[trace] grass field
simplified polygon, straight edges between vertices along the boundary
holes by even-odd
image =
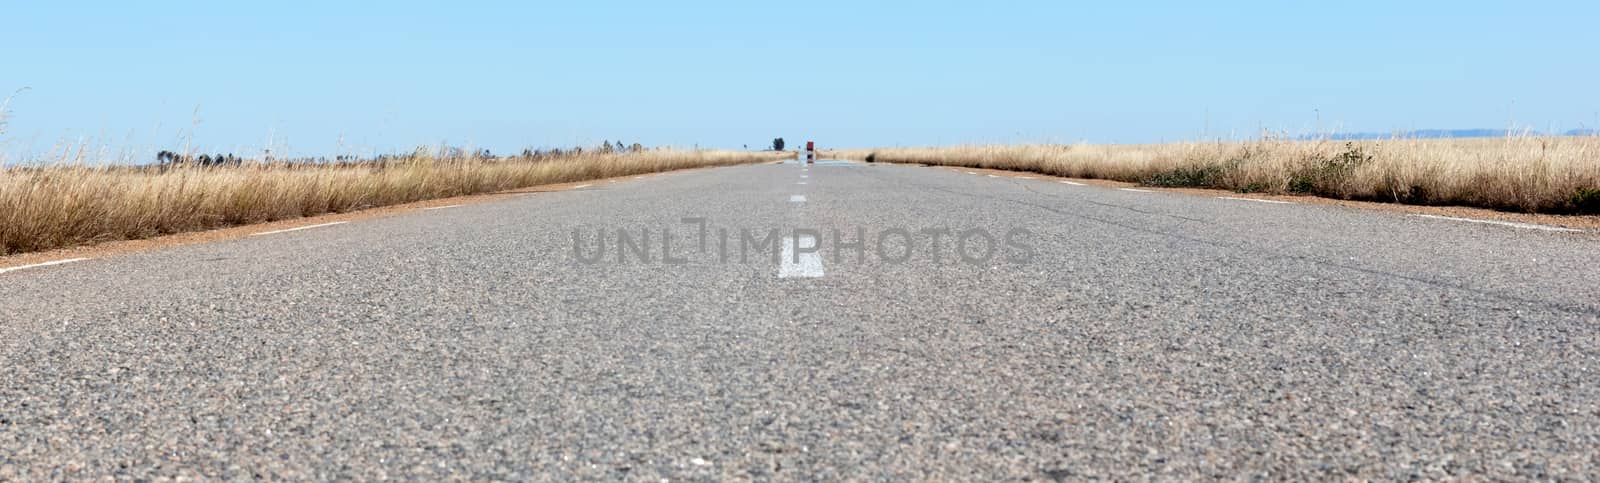
[[[1163,187],[1195,187],[1278,194],[1301,194],[1345,199],[1429,205],[1459,205],[1522,212],[1564,214],[1600,214],[1600,136],[1522,136],[1501,138],[1334,141],[1261,140],[1244,142],[1199,142],[1147,145],[1002,145],[842,150],[822,153],[834,158],[1026,171],[1058,176],[1124,181]]]
[[[446,197],[493,192],[532,186],[691,168],[760,162],[792,157],[793,153],[685,150],[650,150],[626,153],[588,153],[528,158],[441,158],[424,152],[387,161],[328,164],[243,164],[235,166],[139,166],[87,167],[61,164],[41,167],[11,167],[0,170],[0,255],[53,249],[108,241],[146,238],[160,235],[332,213]]]

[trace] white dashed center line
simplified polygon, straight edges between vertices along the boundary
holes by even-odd
[[[1059,183],[1075,186],[1085,186],[1085,184],[1071,181],[1066,181],[1064,180]]]
[[[1491,220],[1486,220],[1454,217],[1423,214],[1413,214],[1412,216],[1425,218],[1465,222],[1497,225],[1525,229],[1530,229],[1559,232],[1582,232],[1582,230],[1553,226],[1522,223]]]
[[[1292,202],[1276,200],[1260,199],[1237,197],[1218,197],[1218,199],[1247,201],[1276,204],[1293,204]]]
[[[799,185],[805,185],[808,183],[804,181],[801,181],[796,183]]]
[[[73,258],[71,259],[66,259],[19,266],[7,268],[0,268],[0,273],[4,273],[22,270],[70,263],[88,260],[91,258]]]
[[[811,235],[801,235],[798,241],[793,237],[784,237],[782,241],[782,251],[778,278],[816,278],[824,276],[822,257],[818,250],[817,240]]]
[[[803,195],[791,195],[789,199],[790,202],[798,203],[802,203],[806,202],[806,197]]]
[[[323,227],[343,224],[348,223],[345,221],[338,221],[340,222],[335,222],[320,224],[298,227],[280,230],[270,231],[253,234],[249,236],[259,236],[284,233]]]

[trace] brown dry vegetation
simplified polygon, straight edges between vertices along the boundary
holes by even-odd
[[[1332,198],[1430,205],[1456,205],[1535,213],[1600,214],[1600,136],[1519,136],[1502,138],[1454,139],[1404,139],[1349,141],[1303,141],[1270,139],[1241,142],[1200,142],[1148,145],[1005,145],[843,150],[824,153],[835,158],[884,162],[913,163],[1035,172],[1049,175],[1134,182],[1152,186],[1212,188],[1276,194],[1306,194]]]
[[[245,164],[240,166],[114,167],[55,166],[0,168],[0,255],[278,220],[463,195],[494,192],[525,187],[681,169],[768,161],[790,157],[793,153],[712,151],[653,150],[629,153],[588,153],[537,159],[509,158],[487,159],[474,158],[442,159],[423,153],[381,163],[322,165]]]

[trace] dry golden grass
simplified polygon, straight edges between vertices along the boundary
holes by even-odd
[[[92,167],[72,166],[16,167],[0,170],[0,255],[254,223],[540,185],[691,168],[761,162],[790,157],[793,153],[654,150],[634,153],[570,155],[552,159],[439,159],[422,154],[381,165],[250,165],[226,167]]]
[[[1305,194],[1345,199],[1436,205],[1458,205],[1537,213],[1600,214],[1600,136],[1524,136],[1500,138],[1454,139],[1406,139],[1351,141],[1302,141],[1270,139],[1244,142],[1201,142],[1147,145],[1007,145],[841,150],[823,154],[843,159],[866,160],[869,155],[877,162],[914,163],[1036,172],[1049,175],[1134,182],[1153,186],[1198,187],[1279,194]]]

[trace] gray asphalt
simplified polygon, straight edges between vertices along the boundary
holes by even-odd
[[[853,480],[1058,479],[1434,479],[1468,477],[1595,480],[1600,468],[1600,234],[1548,232],[1309,204],[1280,205],[987,176],[923,167],[829,163],[746,166],[678,173],[280,234],[175,248],[0,274],[0,480],[190,477],[212,479],[710,479]],[[765,251],[739,261],[739,232],[821,234],[822,277],[782,277]],[[649,234],[651,262],[617,261],[616,230]],[[991,258],[980,257],[981,237],[968,240],[969,262],[957,254],[953,235],[976,229],[997,237]],[[573,250],[609,232],[606,258],[588,264]],[[865,247],[836,249],[833,230],[854,242],[860,228]],[[662,262],[663,232],[671,234],[675,263]],[[706,217],[707,249],[701,249],[694,217]],[[728,258],[719,254],[718,229],[729,232]],[[936,230],[950,230],[937,254],[930,247]]]

